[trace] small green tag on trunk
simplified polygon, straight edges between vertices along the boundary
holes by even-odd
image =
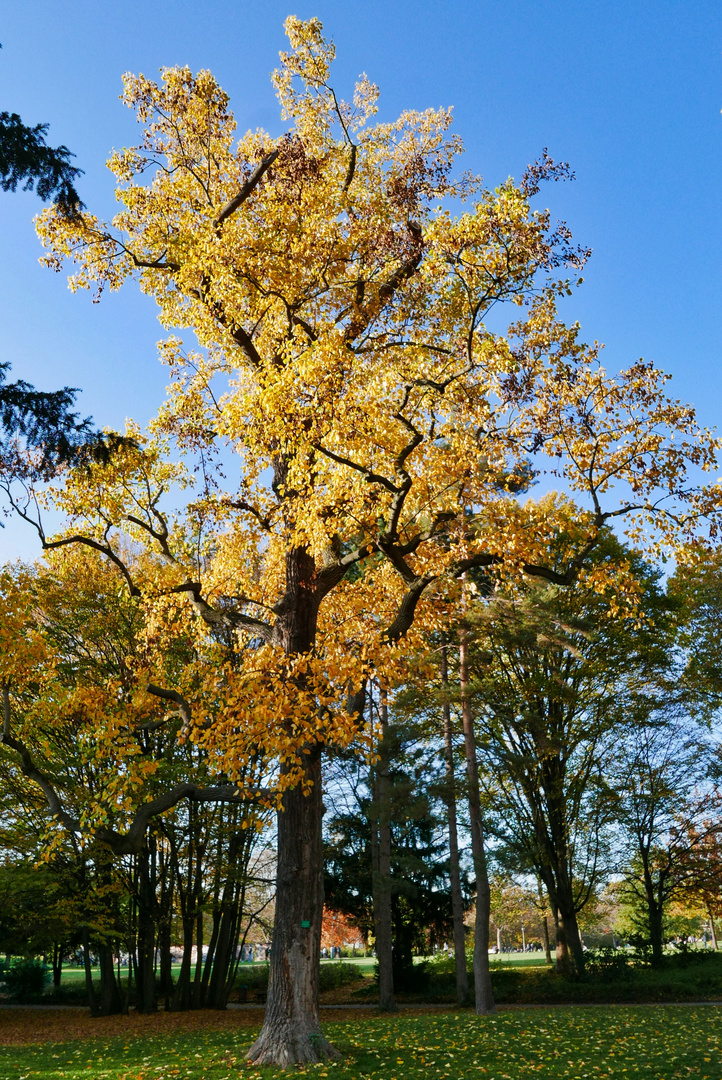
[[[310,928],[310,921],[308,920],[302,920],[301,923],[301,927],[304,928]]]

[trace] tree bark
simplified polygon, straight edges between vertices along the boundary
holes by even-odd
[[[155,975],[155,924],[154,920],[156,899],[151,865],[150,852],[146,846],[138,855],[138,966],[136,987],[137,1001],[137,1011],[144,1013],[151,1013],[157,1010]]]
[[[661,963],[663,956],[663,911],[660,904],[649,905],[648,916],[650,935],[650,940],[652,952],[652,965],[658,965]]]
[[[708,914],[710,922],[710,927],[713,951],[718,951],[718,942],[711,905],[708,909]]]
[[[389,771],[388,714],[386,693],[382,691],[380,697],[380,729],[377,751],[379,759],[374,769],[373,794],[371,813],[372,823],[372,879],[375,946],[379,970],[379,1008],[383,1011],[396,1011],[393,976],[392,884],[391,879],[391,837]],[[373,709],[373,694],[369,694],[370,708]]]
[[[313,784],[307,795],[299,785],[285,791],[278,817],[278,858],[276,904],[269,973],[269,986],[264,1026],[247,1057],[256,1065],[272,1064],[285,1068],[298,1063],[314,1063],[338,1054],[322,1035],[318,1013],[318,987],[322,912],[323,904],[321,751],[317,746],[307,755],[304,779]]]
[[[552,961],[550,943],[548,920],[546,914],[542,914],[542,919],[544,939],[546,964],[551,965]],[[539,910],[543,913],[545,909],[545,904],[542,883],[541,879],[537,875],[537,890],[539,901]]]
[[[485,852],[475,735],[469,689],[468,650],[466,632],[462,629],[459,636],[459,674],[462,718],[464,734],[469,812],[473,859],[476,882],[475,936],[473,962],[475,998],[475,1010],[478,1016],[492,1014],[496,1011],[492,990],[488,952],[489,948],[490,890]]]
[[[233,966],[233,950],[237,935],[236,931],[238,919],[239,891],[237,876],[237,865],[239,853],[243,847],[243,836],[238,832],[233,832],[230,838],[227,871],[220,902],[214,945],[213,967],[210,978],[209,989],[205,1002],[206,1007],[218,1009],[226,1009],[229,989],[229,971]]]
[[[574,970],[569,951],[564,925],[559,910],[555,907],[554,911],[555,929],[555,968],[559,973],[568,974],[573,974]]]
[[[663,942],[664,892],[664,871],[660,871],[658,881],[654,881],[650,867],[650,854],[649,847],[640,851],[642,860],[643,880],[647,909],[647,914],[653,965],[659,965],[663,958]]]
[[[465,946],[464,907],[462,891],[458,841],[454,754],[452,733],[448,669],[448,650],[445,643],[441,649],[441,678],[443,689],[443,712],[446,765],[446,800],[448,819],[449,843],[449,867],[451,891],[457,1003],[461,1005],[467,1003],[469,996],[469,986]]]
[[[53,949],[52,963],[53,975],[52,980],[54,990],[59,990],[61,985],[62,971],[62,955],[63,947],[61,942],[53,942]]]
[[[546,914],[542,919],[543,928],[546,964],[551,965],[552,961],[548,921]]]
[[[98,945],[100,973],[100,992],[99,1009],[100,1015],[106,1016],[119,1014],[123,1011],[120,991],[116,977],[112,946],[108,941]]]
[[[99,1016],[99,1006],[97,1000],[93,983],[92,972],[92,968],[90,956],[90,947],[89,932],[87,927],[83,927],[82,934],[83,959],[86,990],[89,1009],[92,1016]]]
[[[257,1065],[275,1065],[284,1068],[297,1063],[315,1063],[339,1055],[321,1032],[318,1011],[318,988],[323,900],[322,794],[321,745],[311,742],[301,753],[302,781],[284,791],[277,819],[277,872],[275,914],[269,973],[269,988],[264,1022],[260,1035],[248,1053],[248,1060]],[[275,639],[287,656],[309,653],[315,642],[319,600],[315,592],[316,571],[313,559],[303,547],[289,550],[286,557],[286,593],[278,606]],[[281,463],[274,470],[274,485],[286,483]],[[295,765],[281,761],[281,781]]]

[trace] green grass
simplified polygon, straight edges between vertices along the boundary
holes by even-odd
[[[657,968],[619,955],[609,963],[599,963],[580,980],[563,977],[554,968],[520,955],[509,964],[507,954],[491,964],[493,993],[498,1004],[565,1004],[569,1005],[722,1001],[722,953],[701,950],[683,955],[668,955]],[[456,1000],[454,962],[452,958],[438,958],[431,962],[416,988],[395,994],[400,1003],[452,1003]],[[375,1003],[378,991],[376,985],[369,981],[352,989],[348,1000],[360,1003]],[[473,974],[469,969],[469,984],[473,987]]]
[[[452,1013],[418,1017],[380,1017],[327,1025],[326,1032],[344,1056],[339,1063],[294,1070],[292,1075],[327,1077],[336,1080],[464,1080],[530,1080],[585,1080],[592,1077],[607,1080],[674,1080],[679,1077],[707,1080],[722,1079],[722,1032],[719,1007],[676,1007],[519,1010],[488,1018]],[[0,1048],[0,1076],[5,1080],[197,1080],[261,1080],[278,1074],[275,1070],[250,1068],[244,1064],[244,1054],[255,1032],[245,1027],[231,1034],[219,1031],[143,1037],[130,1042],[120,1038]]]
[[[490,955],[489,961],[492,969],[499,969],[508,967],[513,968],[527,968],[532,967],[543,968],[547,967],[545,955],[542,951],[535,953],[506,953]]]

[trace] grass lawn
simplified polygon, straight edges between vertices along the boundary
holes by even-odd
[[[681,1077],[697,1080],[722,1079],[722,1007],[598,1007],[596,1008],[520,1009],[485,1018],[452,1011],[433,1015],[385,1017],[348,1012],[341,1020],[339,1012],[324,1028],[344,1056],[338,1063],[293,1070],[292,1075],[315,1076],[338,1080],[423,1080],[430,1078],[494,1080],[583,1080],[587,1078],[665,1080]],[[59,1012],[42,1014],[23,1010],[1,1010],[0,1015],[0,1043],[0,1069],[1,1080],[233,1080],[237,1077],[261,1080],[279,1073],[245,1066],[243,1056],[258,1027],[260,1013],[193,1013],[91,1020]],[[62,1031],[65,1041],[37,1042]]]
[[[528,967],[546,967],[546,962],[543,953],[528,954],[514,953],[489,956],[492,969]],[[324,965],[341,963],[354,966],[364,977],[373,978],[376,962],[376,957],[359,955],[355,957],[345,957],[339,961],[338,959],[322,959],[320,964]],[[78,986],[84,983],[85,976],[83,967],[70,967],[66,965],[62,971],[62,986]],[[239,968],[239,973],[267,967],[265,962],[242,963]],[[174,964],[172,969],[175,976],[180,969],[180,964]],[[127,978],[127,967],[121,967],[122,978]],[[93,970],[94,978],[99,979],[99,970],[96,966]]]
[[[65,965],[62,970],[61,977],[61,986],[84,986],[85,980],[85,972],[82,966],[72,966]],[[268,966],[266,962],[241,963],[239,970],[264,969]],[[171,970],[175,979],[182,968],[180,964],[173,964]],[[93,966],[92,971],[94,980],[99,980],[100,972],[98,966]],[[128,975],[128,966],[121,966],[120,970],[121,978],[126,979]],[[359,958],[362,964],[364,958]],[[325,963],[332,961],[321,961]],[[194,964],[191,969],[194,970]]]

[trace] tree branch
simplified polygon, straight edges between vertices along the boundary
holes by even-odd
[[[280,151],[280,146],[262,160],[234,198],[227,202],[213,222],[217,230],[247,199],[257,186],[266,172],[276,160]]]
[[[146,687],[147,692],[164,700],[168,700],[173,702],[179,706],[179,712],[183,722],[181,730],[182,735],[187,735],[190,729],[192,721],[192,714],[191,707],[187,701],[176,691],[162,688],[150,683]]]

